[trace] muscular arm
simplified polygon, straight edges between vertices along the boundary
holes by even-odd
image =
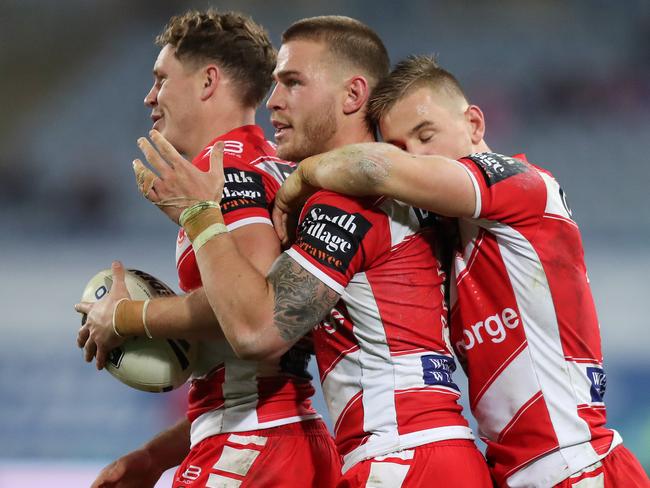
[[[187,295],[176,297],[167,297],[151,300],[147,310],[147,325],[153,337],[195,339],[209,339],[222,338],[223,334],[205,292],[204,288],[200,288]],[[270,225],[262,224],[252,224],[235,229],[232,234],[238,248],[252,266],[261,273],[265,273],[269,270],[275,259],[280,253],[280,246],[278,238]],[[211,278],[215,280],[221,279],[218,271]]]
[[[346,146],[326,153],[305,159],[294,174],[287,180],[287,188],[280,191],[277,196],[281,206],[293,207],[310,187],[324,188],[333,191],[354,196],[383,195],[399,200],[413,206],[451,217],[468,217],[473,215],[475,208],[475,191],[471,180],[465,169],[453,160],[438,156],[418,156],[407,153],[392,145],[383,143],[366,143]]]
[[[232,236],[224,234],[214,238],[199,250],[197,257],[206,293],[226,337],[239,357],[247,359],[273,359],[281,356],[298,340],[326,316],[339,299],[339,295],[303,268],[286,254],[279,255],[267,278],[244,259]]]
[[[222,338],[223,334],[203,287],[185,296],[162,297],[151,300],[146,311],[146,320],[149,331],[154,338],[164,338],[205,340]],[[77,345],[85,350],[85,360],[89,362],[95,357],[98,369],[103,368],[108,357],[109,351],[125,340],[114,335],[112,326],[114,310],[120,298],[128,297],[122,271],[120,280],[115,278],[110,292],[100,302],[76,304],[77,312],[88,314],[86,322],[79,331],[77,338]],[[251,224],[239,228],[232,232],[232,238],[237,244],[246,258],[242,258],[249,266],[258,272],[266,272],[280,252],[280,243],[272,227],[265,224]],[[120,330],[123,335],[144,335],[142,323],[139,319],[131,322],[133,331],[122,324]],[[218,270],[209,277],[212,282],[224,279],[223,285],[228,286],[228,277],[222,277]]]
[[[236,354],[245,359],[273,359],[282,355],[304,334],[313,328],[329,311],[339,298],[337,294],[322,283],[311,276],[288,256],[280,255],[267,280],[265,273],[267,268],[253,265],[245,256],[245,249],[230,232],[210,238],[196,253],[197,262],[207,298],[226,337]],[[198,172],[161,136],[153,130],[152,139],[161,153],[156,152],[144,139],[141,147],[150,163],[164,174],[165,184],[176,189],[168,195],[174,198],[181,197],[193,201],[218,200],[225,181],[223,166],[223,144],[217,143],[210,155],[210,168],[208,172]],[[218,223],[223,223],[223,217],[219,212]],[[167,165],[161,155],[173,164]],[[191,235],[185,222],[184,226],[187,233]],[[208,187],[208,192],[199,190]]]
[[[155,462],[156,466],[165,470],[180,464],[190,451],[190,422],[186,419],[182,419],[178,423],[166,430],[160,433],[142,447],[150,456]]]
[[[149,488],[154,486],[164,471],[180,464],[190,451],[190,426],[189,421],[185,419],[159,434],[142,447],[123,456],[107,466],[101,472],[90,488],[122,487],[127,488]]]

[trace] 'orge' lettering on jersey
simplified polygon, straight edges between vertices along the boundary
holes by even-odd
[[[506,308],[499,313],[486,317],[485,319],[472,324],[463,326],[462,340],[457,341],[454,345],[459,356],[463,357],[466,352],[483,343],[488,340],[495,344],[501,343],[506,339],[508,330],[517,328],[520,323],[520,319],[516,311],[511,308]]]
[[[303,250],[323,264],[337,271],[344,273],[358,249],[361,241],[371,227],[371,223],[358,213],[348,213],[333,206],[321,204],[312,206],[304,217],[301,227],[297,245]],[[324,248],[320,243],[325,243]]]

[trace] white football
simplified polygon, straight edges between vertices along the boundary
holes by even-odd
[[[105,369],[116,378],[127,385],[139,390],[151,392],[163,392],[170,391],[184,384],[193,371],[196,358],[197,345],[184,340],[150,339],[146,337],[134,337],[128,339],[120,346],[111,352]],[[132,300],[144,300],[154,297],[176,295],[167,285],[147,273],[130,268],[124,272],[126,285]],[[105,269],[93,276],[85,287],[81,300],[89,302],[99,301],[110,290],[112,283],[112,270]],[[82,318],[82,325],[86,321],[86,314]]]

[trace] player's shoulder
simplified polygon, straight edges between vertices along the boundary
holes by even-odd
[[[316,205],[322,205],[324,204],[334,206],[346,211],[362,213],[375,213],[379,211],[379,206],[386,197],[359,197],[346,195],[327,190],[319,190],[308,199],[305,204],[305,208]]]
[[[515,177],[512,181],[526,181],[525,187],[533,188],[535,181],[542,182],[542,175],[554,178],[550,172],[529,162],[525,154],[517,154],[513,156],[508,156],[492,152],[483,152],[481,153],[474,153],[458,160],[460,163],[473,169],[474,175],[480,175],[485,184],[488,188]]]
[[[266,139],[262,129],[254,124],[235,129],[215,140],[220,140],[224,142],[224,169],[231,169],[242,171],[258,173],[266,179],[271,178],[279,185],[298,167],[295,163],[277,158],[275,145]]]

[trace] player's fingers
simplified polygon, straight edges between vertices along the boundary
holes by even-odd
[[[141,136],[137,141],[138,146],[147,161],[158,173],[162,179],[168,178],[172,174],[173,170],[167,162],[148,140]]]
[[[283,220],[286,215],[285,213],[281,211],[278,207],[274,207],[272,211],[272,218],[273,226],[281,242],[283,242],[286,237],[286,234]]]
[[[86,362],[91,362],[93,358],[94,358],[96,353],[97,347],[95,343],[92,339],[89,338],[86,343],[84,347],[84,358]]]
[[[154,184],[158,178],[155,173],[143,164],[141,160],[137,159],[133,161],[133,168],[135,175],[138,188],[142,195],[146,198],[152,201],[157,201],[155,191],[153,191]]]
[[[107,353],[104,348],[99,348],[96,352],[96,366],[97,370],[102,370],[105,366],[105,365],[107,358]]]
[[[112,272],[113,282],[111,289],[111,292],[120,296],[128,293],[125,280],[125,271],[122,263],[116,260],[112,262],[111,268]]]
[[[81,302],[74,305],[74,309],[79,313],[84,314],[88,314],[92,308],[93,304],[92,302]]]
[[[210,158],[210,162],[209,173],[214,174],[222,175],[223,173],[224,141],[217,141],[213,146],[211,151]]]
[[[186,160],[166,138],[156,130],[151,130],[149,134],[153,143],[160,154],[174,170],[183,169],[188,166],[192,166],[190,162]]]
[[[84,326],[82,326],[79,330],[77,338],[77,344],[79,348],[83,348],[87,341],[89,336],[89,329]]]

